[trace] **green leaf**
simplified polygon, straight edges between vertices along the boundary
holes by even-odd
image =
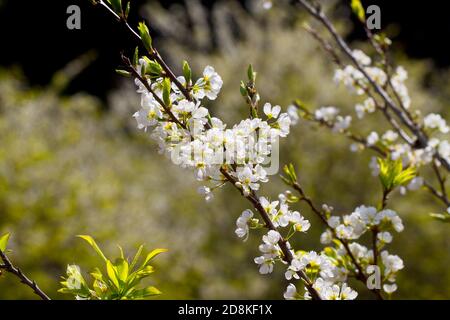
[[[134,52],[133,59],[133,66],[136,67],[138,65],[139,61],[139,49],[140,48],[136,47]]]
[[[147,297],[158,295],[162,294],[161,293],[157,288],[153,287],[147,287],[147,288],[139,290],[134,291],[131,295],[131,298],[139,300],[140,299],[144,299]]]
[[[187,84],[189,84],[191,82],[192,76],[192,71],[187,61],[185,59],[183,62],[183,74]]]
[[[163,100],[166,106],[170,106],[171,104],[170,96],[171,88],[171,82],[169,78],[165,78],[163,82]]]
[[[242,81],[241,80],[240,87],[240,92],[243,97],[246,97],[248,94],[246,86],[244,82]]]
[[[362,5],[360,0],[351,0],[351,7],[353,12],[357,17],[360,21],[364,23],[366,19],[365,15],[365,11]]]
[[[117,71],[115,72],[121,76],[129,78],[131,77],[131,73],[125,70],[119,69],[114,70]]]
[[[414,167],[410,167],[405,169],[403,169],[402,159],[395,160],[378,158],[377,160],[380,168],[379,178],[385,191],[392,191],[395,187],[407,184],[411,180],[417,175],[417,171]]]
[[[450,223],[450,214],[443,214],[431,213],[430,216],[435,219],[441,222],[448,223]]]
[[[106,263],[106,268],[107,274],[109,278],[117,289],[121,288],[120,287],[119,280],[117,276],[117,272],[116,267],[110,262],[112,261],[107,260]]]
[[[249,81],[254,82],[255,82],[256,78],[256,71],[255,73],[252,65],[251,63],[248,68],[247,73]]]
[[[118,258],[115,264],[115,271],[116,269],[118,279],[123,282],[126,282],[127,280],[129,268],[129,264],[128,263],[125,259],[121,258],[119,260]]]
[[[146,266],[148,263],[150,261],[156,256],[160,254],[169,251],[166,249],[156,249],[152,251],[146,256],[146,257],[142,265],[142,266]]]
[[[4,235],[0,237],[0,251],[4,252],[6,250],[9,238],[10,238],[10,234],[8,233],[4,234]]]
[[[109,1],[112,6],[114,11],[120,16],[121,16],[123,12],[122,5],[122,1],[120,0],[109,0]]]
[[[125,15],[125,19],[127,19],[129,15],[130,11],[131,3],[131,1],[129,1],[126,6]]]
[[[150,35],[149,30],[145,23],[144,22],[140,22],[138,28],[144,47],[146,48],[148,52],[152,53],[153,52],[152,43],[152,39]]]
[[[143,249],[143,245],[140,245],[140,246],[137,251],[134,257],[130,266],[130,269],[133,269],[136,265],[138,261]]]
[[[79,235],[76,237],[78,237],[84,240],[90,244],[97,253],[105,262],[108,261],[108,260],[103,253],[96,243],[94,239],[91,236],[87,235]]]

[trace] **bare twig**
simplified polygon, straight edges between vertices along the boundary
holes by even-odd
[[[36,282],[30,279],[26,276],[23,273],[19,268],[15,267],[4,252],[0,250],[0,257],[3,262],[4,263],[0,265],[0,270],[4,270],[14,275],[19,278],[21,282],[31,288],[34,292],[37,295],[43,300],[51,300],[46,293],[43,292],[36,283]]]

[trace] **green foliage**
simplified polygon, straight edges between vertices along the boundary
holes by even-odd
[[[123,14],[122,1],[123,0],[107,0],[110,5],[111,5],[114,12],[120,16]]]
[[[90,274],[93,279],[92,287],[90,287],[84,278],[78,265],[69,265],[67,268],[67,277],[61,283],[62,287],[58,292],[74,295],[77,299],[114,300],[136,300],[143,299],[162,294],[159,290],[152,286],[148,286],[140,288],[142,281],[150,276],[154,271],[154,267],[149,264],[153,258],[159,254],[168,251],[165,249],[156,249],[147,254],[140,264],[139,263],[143,249],[142,244],[138,249],[131,263],[126,258],[120,246],[120,257],[116,258],[114,263],[106,257],[93,238],[86,235],[80,235],[79,237],[86,241],[102,259],[105,264],[103,273],[100,268],[96,268]]]
[[[149,30],[145,22],[140,22],[138,26],[138,28],[141,38],[142,42],[144,46],[147,50],[149,53],[153,52],[152,41],[152,39],[150,35]]]
[[[360,0],[351,0],[351,7],[353,12],[361,22],[365,23],[365,11],[362,5]]]
[[[0,237],[0,251],[4,252],[6,250],[8,242],[10,235],[11,234],[8,233],[4,234],[4,235]]]
[[[188,62],[185,60],[184,59],[182,68],[183,70],[183,75],[186,81],[186,84],[189,84],[191,82],[192,78],[192,71],[190,67]]]
[[[416,169],[413,167],[403,168],[403,165],[401,159],[396,160],[377,158],[380,169],[379,177],[383,187],[385,191],[389,192],[398,187],[406,184],[416,176]]]
[[[287,177],[281,175],[282,180],[288,185],[291,186],[296,183],[297,183],[297,176],[296,174],[294,165],[291,163],[287,165],[286,164],[283,168],[283,171],[286,175]]]
[[[163,69],[159,63],[153,60],[148,59],[147,57],[143,57],[143,58],[146,62],[145,64],[145,68],[144,73],[147,75],[149,75],[151,80],[153,80],[159,78],[163,75]]]
[[[163,82],[163,100],[166,106],[170,106],[171,104],[170,94],[171,90],[171,82],[169,78],[165,78]]]
[[[438,221],[448,223],[450,223],[450,214],[447,213],[445,214],[431,213],[430,216]]]

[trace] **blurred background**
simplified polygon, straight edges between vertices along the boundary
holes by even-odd
[[[234,234],[235,220],[249,204],[230,189],[224,188],[211,203],[206,203],[196,191],[198,185],[191,173],[181,170],[157,153],[157,147],[142,131],[138,131],[131,116],[140,106],[132,81],[116,76],[114,69],[120,64],[119,51],[131,52],[135,45],[104,11],[92,7],[88,0],[32,1],[0,0],[0,31],[2,42],[0,65],[0,233],[11,232],[11,259],[55,299],[70,298],[56,293],[67,263],[77,263],[87,272],[100,263],[97,257],[76,235],[91,234],[107,254],[117,256],[119,243],[131,255],[142,242],[147,248],[166,247],[170,251],[157,259],[153,283],[164,292],[161,299],[280,299],[287,284],[280,269],[271,276],[260,276],[253,262],[261,234],[255,231],[245,245]],[[247,64],[252,63],[257,72],[262,100],[285,107],[298,97],[312,106],[335,105],[350,114],[357,100],[332,83],[333,65],[311,37],[300,27],[307,17],[300,11],[278,6],[269,11],[263,10],[259,1],[220,0],[216,1],[132,1],[131,21],[135,23],[144,17],[151,27],[155,43],[174,70],[180,71],[182,58],[188,60],[197,76],[207,64],[215,67],[225,82],[220,98],[207,106],[230,124],[239,121],[247,111],[239,91],[239,81],[245,79]],[[450,92],[449,72],[450,56],[446,38],[450,31],[445,2],[434,0],[422,5],[392,1],[367,0],[364,5],[377,4],[381,7],[383,28],[394,41],[394,62],[404,65],[410,73],[409,85],[414,107],[429,112],[440,112],[449,120],[448,104]],[[359,204],[374,205],[380,197],[378,181],[370,175],[368,164],[371,153],[350,154],[348,141],[325,130],[300,122],[282,143],[282,163],[296,163],[304,187],[317,202],[333,205],[338,213],[349,213]],[[422,191],[392,197],[391,205],[405,221],[405,230],[387,250],[402,257],[407,267],[399,275],[397,299],[450,299],[450,247],[449,226],[430,219],[427,213],[443,211],[441,205]],[[330,13],[340,30],[355,47],[366,48],[363,35],[349,11],[347,1],[326,1]],[[8,275],[0,277],[0,299],[35,299],[32,292]],[[319,236],[323,229],[305,207],[298,206],[303,214],[311,219],[313,226],[309,234],[297,237],[298,245],[305,249],[320,249]],[[66,9],[71,3],[81,6],[81,30],[68,30]],[[261,192],[274,197],[286,189],[275,175]],[[373,125],[359,128],[365,134],[380,125],[377,116],[366,119]]]

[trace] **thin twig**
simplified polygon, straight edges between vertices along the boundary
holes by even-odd
[[[15,267],[4,252],[0,250],[0,257],[4,264],[0,264],[0,269],[2,269],[14,275],[19,278],[21,282],[31,288],[34,292],[37,295],[43,300],[51,300],[47,294],[42,291],[36,283],[36,282],[30,279],[26,276],[23,273],[19,268]]]
[[[173,82],[186,98],[187,100],[192,101],[192,97],[188,90],[184,87],[164,60],[156,48],[152,48],[152,52],[148,52],[150,58],[154,60],[159,63],[164,71],[166,76],[170,78],[171,82]],[[113,11],[103,0],[98,0],[97,4],[100,5],[104,8],[118,21],[123,24],[126,28],[133,36],[140,44],[142,40],[139,34],[130,26],[125,18],[120,16]]]
[[[301,197],[300,200],[306,202],[310,208],[319,218],[323,223],[332,233],[334,238],[338,240],[344,247],[353,263],[359,272],[355,275],[357,279],[364,283],[367,288],[367,281],[368,277],[366,276],[362,267],[357,260],[351,251],[348,243],[345,239],[341,239],[336,233],[335,229],[331,228],[328,223],[327,220],[320,210],[316,207],[311,199],[306,195],[299,183],[295,183],[291,186],[298,192]],[[383,300],[383,297],[379,291],[374,289],[368,289],[373,293],[374,293],[379,300]]]
[[[276,227],[275,227],[268,214],[263,207],[258,198],[254,192],[247,196],[243,194],[242,190],[236,186],[236,179],[228,172],[226,168],[222,167],[220,171],[225,178],[249,201],[253,204],[254,207],[258,212],[264,221],[266,227],[270,230],[278,231]],[[307,289],[311,296],[315,300],[322,300],[319,294],[313,287],[313,283],[304,272],[300,270],[297,273],[299,277],[303,280]],[[292,253],[290,249],[290,245],[288,241],[282,238],[278,241],[278,244],[283,253],[283,260],[290,264],[294,258]]]
[[[416,136],[417,142],[415,147],[422,148],[426,147],[428,144],[428,137],[424,131],[410,119],[406,116],[402,109],[397,106],[386,91],[372,79],[361,64],[354,58],[352,51],[343,38],[339,34],[328,18],[323,12],[320,7],[316,7],[314,6],[306,0],[297,0],[297,2],[303,6],[310,14],[324,26],[335,40],[337,44],[343,52],[352,62],[368,81],[381,98],[385,101],[387,105],[410,131]],[[437,155],[437,158],[445,168],[448,171],[450,171],[450,163],[440,155]]]

